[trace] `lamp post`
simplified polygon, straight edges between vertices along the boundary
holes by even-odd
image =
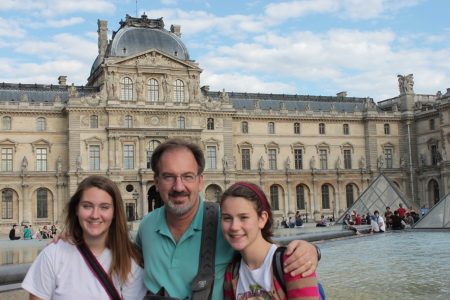
[[[308,221],[308,212],[307,207],[307,203],[305,200],[305,204],[306,218],[306,224]]]
[[[135,201],[135,210],[134,215],[135,213],[134,220],[138,219],[137,218],[137,208],[138,200],[140,195],[137,191],[136,189],[133,194],[132,193],[133,198]]]
[[[333,223],[335,218],[334,213],[334,209],[335,211],[334,206],[334,201],[332,201],[332,221]]]

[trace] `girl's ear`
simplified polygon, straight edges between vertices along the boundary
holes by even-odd
[[[263,211],[261,217],[259,217],[259,228],[262,229],[263,229],[268,219],[268,213],[265,211]]]

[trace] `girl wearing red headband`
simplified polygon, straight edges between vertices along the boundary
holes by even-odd
[[[272,269],[272,260],[274,252],[279,246],[272,241],[273,231],[273,216],[271,208],[263,191],[255,184],[241,182],[233,185],[226,190],[221,197],[222,231],[226,239],[234,249],[240,252],[241,256],[235,259],[228,267],[225,275],[224,290],[225,299],[265,299],[300,299],[304,298],[313,299],[320,299],[317,280],[315,273],[304,279],[300,275],[293,277],[289,274],[284,273],[284,280],[286,284],[287,296],[274,276]],[[238,272],[234,271],[237,261],[239,265]]]

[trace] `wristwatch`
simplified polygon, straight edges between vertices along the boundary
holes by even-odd
[[[318,259],[319,262],[321,258],[321,251],[319,247],[317,245],[313,244],[316,248]]]

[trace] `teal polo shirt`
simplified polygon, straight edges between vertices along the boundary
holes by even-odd
[[[134,242],[142,249],[145,264],[144,271],[144,282],[146,286],[151,292],[156,293],[162,286],[166,289],[172,297],[183,299],[187,296],[192,296],[191,284],[198,271],[203,219],[204,203],[203,197],[200,194],[200,201],[198,210],[191,224],[178,243],[174,241],[166,222],[166,211],[164,206],[148,214],[141,222]],[[222,233],[220,218],[219,223],[216,242],[215,273],[215,279],[212,299],[223,299],[223,284],[225,271],[227,266],[231,261],[235,253],[233,249],[226,241]]]

